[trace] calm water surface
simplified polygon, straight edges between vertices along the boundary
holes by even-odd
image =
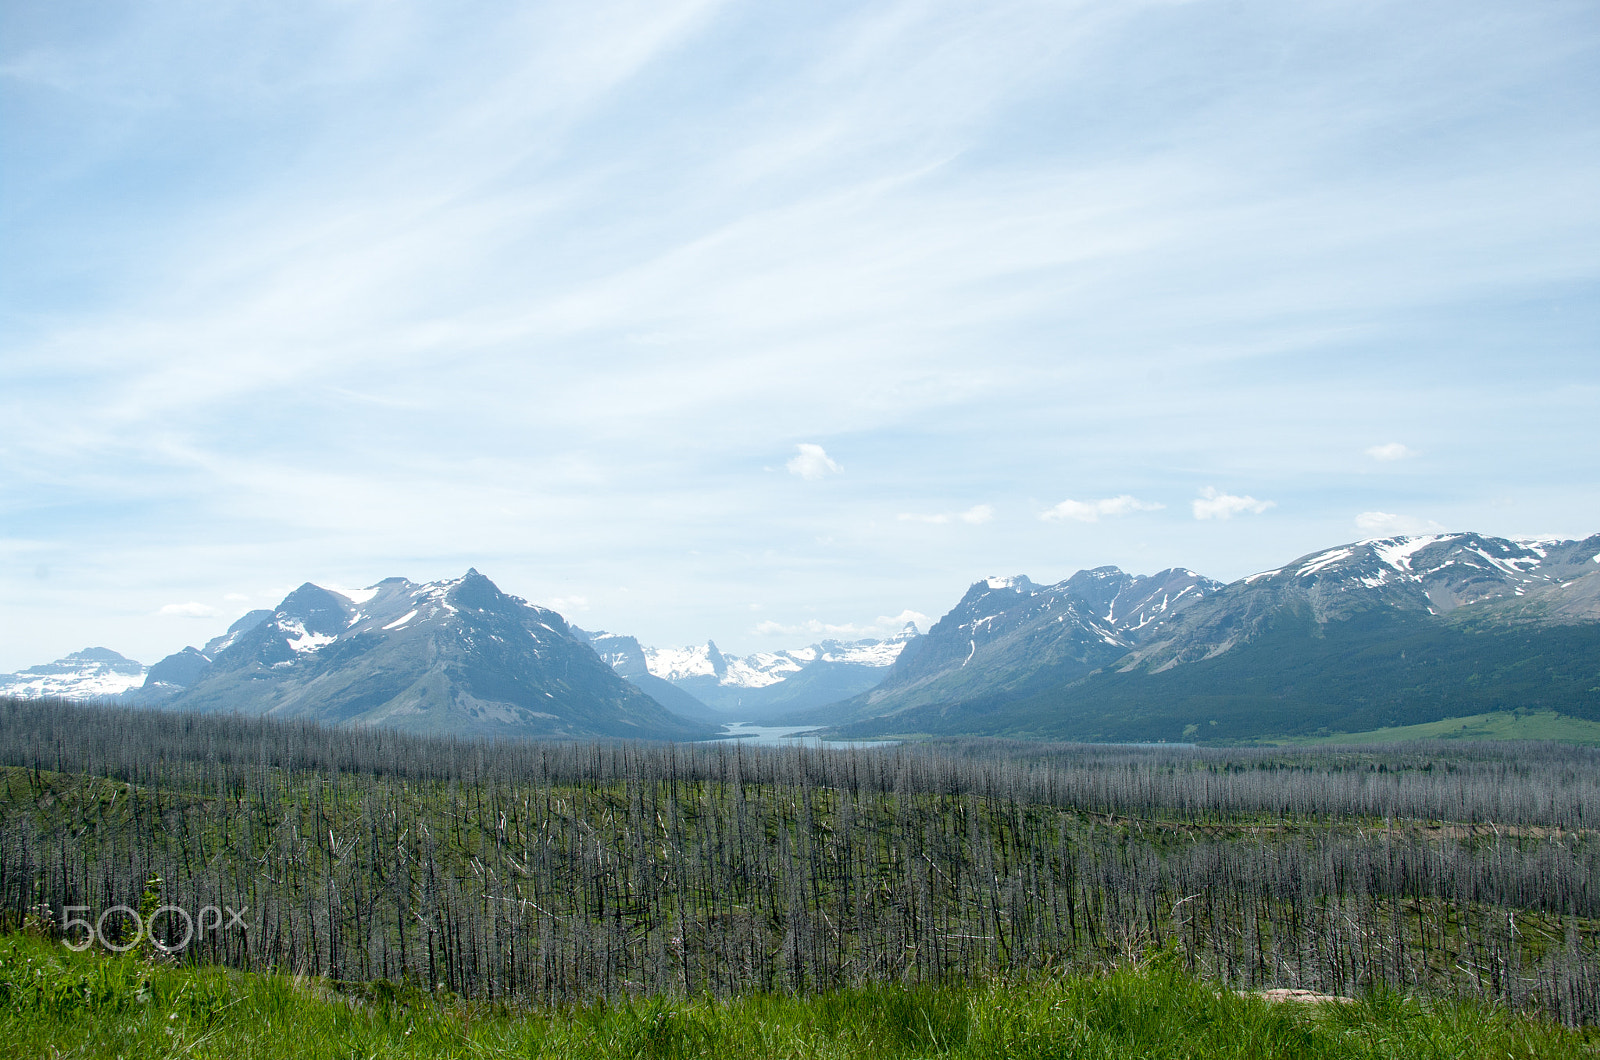
[[[879,741],[825,740],[814,736],[800,735],[816,731],[817,726],[767,726],[736,722],[723,725],[724,731],[720,739],[739,739],[745,742],[763,746],[791,746],[798,745],[835,748],[866,748],[892,746],[901,741]]]

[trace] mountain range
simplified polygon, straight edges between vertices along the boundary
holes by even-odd
[[[803,648],[738,656],[723,654],[712,641],[679,649],[642,648],[634,637],[593,633],[591,643],[613,667],[654,695],[662,682],[711,709],[711,717],[756,722],[780,719],[796,711],[828,704],[859,694],[878,685],[897,658],[920,638],[915,624],[907,623],[900,632],[888,638],[847,641],[829,639]]]
[[[475,569],[456,580],[419,585],[398,577],[346,596],[308,583],[291,592],[274,610],[250,612],[203,649],[188,648],[150,667],[139,689],[126,689],[121,698],[179,709],[313,718],[324,722],[377,725],[418,732],[517,737],[695,739],[710,735],[714,728],[673,714],[607,666],[558,614],[503,593]]]
[[[925,636],[909,625],[897,636],[736,657],[710,643],[680,649],[645,648],[631,635],[580,630],[555,613],[503,593],[475,570],[454,581],[419,584],[395,577],[349,595],[303,584],[274,609],[250,612],[202,648],[189,647],[147,668],[108,649],[93,648],[0,679],[0,695],[49,695],[294,716],[429,732],[549,738],[705,739],[727,720],[816,724],[835,736],[980,735],[1092,740],[1229,741],[1360,732],[1499,711],[1530,709],[1600,722],[1600,539],[1515,541],[1470,533],[1364,540],[1311,554],[1226,585],[1181,567],[1140,576],[1101,566],[1046,585],[1020,575],[977,581]]]
[[[878,687],[828,712],[839,736],[929,733],[1095,740],[1230,740],[1359,732],[1522,708],[1600,721],[1600,534],[1581,540],[1518,541],[1461,533],[1370,540],[1314,553],[1223,586],[1181,570],[1161,573],[1159,610],[1145,582],[1110,568],[1082,572],[1055,586],[1039,587],[1021,577],[978,582]]]
[[[1051,585],[1038,585],[1025,576],[986,579],[972,585],[956,606],[896,660],[881,683],[828,712],[812,715],[819,721],[842,710],[852,716],[887,718],[921,708],[942,709],[949,704],[1018,697],[1073,681],[1118,660],[1173,619],[1220,589],[1222,584],[1185,569],[1169,569],[1150,576],[1133,576],[1112,567],[1099,567]]]

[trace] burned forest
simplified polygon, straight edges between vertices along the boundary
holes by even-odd
[[[929,983],[1107,967],[1142,953],[1165,952],[1199,975],[1234,989],[1293,987],[1352,996],[1376,988],[1464,995],[1576,1024],[1600,1020],[1600,750],[1552,744],[1443,744],[1331,749],[1141,747],[958,741],[849,749],[748,747],[735,740],[696,744],[487,742],[236,717],[13,700],[0,702],[0,912],[14,926],[30,921],[71,942],[74,917],[112,942],[137,912],[170,960],[398,984],[486,999],[545,1005],[646,995],[727,997],[753,991],[808,993],[873,983]]]

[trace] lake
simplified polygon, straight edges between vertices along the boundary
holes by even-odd
[[[825,740],[819,737],[798,735],[817,731],[818,726],[772,726],[735,722],[723,725],[724,732],[717,740],[736,739],[762,746],[792,746],[797,745],[834,748],[871,748],[897,745],[900,741]]]

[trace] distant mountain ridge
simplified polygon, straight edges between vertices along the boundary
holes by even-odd
[[[734,656],[722,653],[713,641],[677,649],[641,648],[636,639],[607,634],[593,634],[595,649],[625,676],[644,673],[711,708],[711,717],[749,721],[768,720],[784,714],[837,701],[876,686],[903,652],[914,646],[921,636],[915,625],[907,622],[899,633],[886,638],[845,641],[830,638],[803,648]],[[658,687],[653,684],[640,684],[648,690]]]
[[[71,699],[121,699],[140,688],[146,681],[146,668],[140,663],[104,647],[88,647],[50,663],[34,666],[12,674],[0,675],[0,695],[22,698],[57,697]]]
[[[0,679],[0,694],[169,703],[182,709],[259,712],[425,731],[548,737],[700,738],[725,721],[787,721],[828,726],[842,737],[924,733],[1106,740],[1232,740],[1363,731],[1525,708],[1600,722],[1600,534],[1577,540],[1513,540],[1466,532],[1366,540],[1324,549],[1225,585],[1181,567],[1141,576],[1102,566],[1044,586],[1022,575],[977,581],[925,636],[913,626],[886,640],[830,641],[788,651],[730,656],[712,642],[680,649],[650,649],[628,635],[578,630],[555,613],[502,593],[474,569],[458,580],[420,585],[395,577],[348,595],[304,584],[274,609],[250,612],[202,648],[186,648],[147,668],[108,649],[92,648]]]
[[[384,726],[418,732],[570,738],[597,736],[692,740],[712,730],[671,713],[608,668],[560,615],[501,592],[488,578],[471,569],[459,580],[421,584],[394,577],[347,596],[307,583],[288,595],[273,612],[249,614],[203,651],[187,649],[152,667],[150,674],[187,682],[164,702],[175,709],[222,710],[315,718],[320,721]]]
[[[712,721],[718,720],[717,712],[699,699],[649,671],[646,660],[646,653],[635,637],[607,632],[592,632],[572,627],[574,634],[587,642],[600,658],[620,676],[671,711],[684,717]]]
[[[1468,607],[1472,618],[1557,624],[1600,620],[1600,553],[1600,535],[1572,541],[1537,540],[1515,541],[1466,532],[1367,540],[1307,554],[1282,567],[1254,574],[1229,585],[1205,606],[1154,638],[1121,668],[1164,668],[1221,654],[1246,641],[1260,625],[1286,608],[1304,608],[1312,621],[1322,627],[1377,608],[1441,618]]]
[[[896,660],[881,684],[839,706],[850,716],[892,715],[907,710],[995,696],[1015,696],[1079,678],[1118,659],[1163,628],[1174,617],[1219,590],[1222,584],[1183,568],[1172,568],[1147,576],[1130,575],[1112,566],[1081,571],[1056,584],[1041,585],[1022,575],[974,582],[955,607],[935,624],[919,644]]]
[[[1113,569],[1089,570],[1043,590],[1022,578],[979,583],[929,632],[924,650],[905,659],[879,687],[832,710],[849,718],[838,731],[855,736],[907,732],[1096,739],[1241,739],[1274,734],[1352,732],[1525,707],[1600,720],[1600,534],[1580,540],[1507,540],[1469,532],[1368,540],[1319,551],[1224,586],[1203,580],[1181,597],[1162,587],[1166,609],[1147,622],[1150,594]],[[1097,580],[1142,607],[1098,611]]]

